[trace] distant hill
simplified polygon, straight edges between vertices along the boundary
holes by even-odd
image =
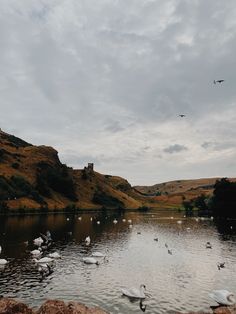
[[[201,178],[203,179],[182,180],[178,180],[161,183],[150,186],[133,186],[134,190],[143,195],[147,197],[152,197],[157,203],[161,204],[165,207],[166,206],[178,206],[182,204],[183,200],[188,200],[193,199],[202,194],[208,195],[212,195],[216,181],[221,178]],[[230,181],[236,182],[236,178],[229,178]]]

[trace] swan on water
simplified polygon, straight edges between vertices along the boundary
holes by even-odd
[[[132,220],[130,219],[129,218],[128,223],[132,223]]]
[[[96,251],[97,252],[93,252],[91,256],[94,257],[105,257],[106,255],[106,254]],[[106,249],[105,252],[108,253],[108,249]]]
[[[123,222],[126,222],[126,219],[122,219]]]
[[[49,256],[51,258],[57,259],[61,258],[61,255],[57,252],[52,252],[54,253],[50,253]]]
[[[41,255],[42,253],[42,249],[40,248],[38,249],[36,249],[30,252],[32,255]]]
[[[144,299],[146,298],[144,291],[146,290],[146,286],[143,284],[141,284],[139,289],[135,288],[127,289],[121,289],[122,294],[126,296],[131,298]]]
[[[99,262],[93,257],[86,257],[82,258],[83,262],[87,264],[94,264],[99,265]]]
[[[182,221],[180,220],[177,221],[178,224],[182,224]]]
[[[129,226],[130,229],[133,227],[131,223]]]
[[[106,255],[106,254],[99,252],[94,252],[90,255],[93,257],[105,257]],[[107,252],[107,251],[106,250],[106,252]]]
[[[210,242],[207,242],[206,245],[207,250],[208,249],[212,249],[212,246]]]
[[[113,221],[114,224],[117,224],[118,222],[115,218]]]
[[[97,221],[97,224],[100,225],[100,221]]]
[[[88,246],[91,242],[90,236],[87,236],[85,239],[86,246],[87,244]]]
[[[0,265],[6,265],[8,262],[6,259],[0,259]]]
[[[38,266],[38,270],[40,274],[42,277],[43,278],[48,276],[52,273],[53,273],[52,267],[50,267],[47,263],[45,264],[41,264]]]
[[[83,217],[78,217],[78,221],[79,219],[81,222],[82,218]]]
[[[222,305],[234,305],[236,302],[236,298],[235,300],[234,295],[233,293],[226,290],[213,290],[209,295],[213,300]]]
[[[34,238],[33,243],[37,246],[41,246],[41,244],[45,241],[41,238],[43,237],[40,237],[35,239]]]
[[[54,261],[52,258],[48,257],[44,257],[38,260],[36,259],[33,260],[37,263],[40,264],[45,264],[50,263]]]

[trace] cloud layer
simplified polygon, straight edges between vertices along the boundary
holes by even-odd
[[[53,145],[60,153],[61,160],[71,166],[82,168],[85,163],[94,161],[96,169],[101,172],[124,176],[133,184],[153,184],[165,180],[217,176],[236,176],[236,130],[235,126],[236,116],[235,102],[236,8],[234,0],[185,1],[181,0],[114,0],[69,0],[3,0],[0,5],[0,82],[1,104],[0,127],[35,144]],[[221,84],[213,84],[213,80],[222,78],[226,81]],[[186,114],[185,118],[180,118],[178,114]]]

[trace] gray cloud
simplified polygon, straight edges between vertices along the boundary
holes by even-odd
[[[175,145],[171,145],[163,150],[166,153],[170,154],[177,153],[179,152],[188,150],[187,147],[183,146],[185,145],[173,144]]]
[[[0,8],[0,82],[1,104],[0,127],[35,144],[53,145],[59,152],[63,161],[78,168],[88,159],[96,161],[98,171],[122,175],[135,184],[149,184],[176,178],[180,179],[203,176],[236,176],[235,154],[236,118],[235,101],[236,97],[235,76],[236,33],[235,29],[236,9],[235,0],[193,1],[169,0],[112,1],[102,0],[81,1],[31,0],[19,1],[1,1]],[[185,143],[185,154],[162,154],[166,143]],[[224,84],[213,84],[213,79],[225,79]],[[185,120],[178,117],[179,113],[187,114]],[[67,154],[69,149],[75,153]]]

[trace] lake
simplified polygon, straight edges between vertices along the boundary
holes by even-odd
[[[184,217],[182,213],[171,211],[159,211],[152,213],[142,213],[128,212],[119,216],[110,213],[84,213],[80,215],[66,215],[60,214],[5,217],[0,216],[0,244],[2,248],[1,258],[6,258],[9,262],[6,267],[0,269],[0,295],[21,299],[31,306],[38,306],[47,299],[57,299],[78,301],[90,306],[98,306],[111,313],[122,314],[142,313],[138,301],[132,302],[121,294],[121,289],[135,287],[139,288],[140,284],[145,284],[149,295],[142,304],[146,306],[146,313],[166,313],[208,310],[210,305],[217,305],[209,298],[208,293],[215,289],[225,289],[236,292],[236,221],[216,222],[214,220],[191,217]],[[53,245],[42,256],[56,251],[60,253],[62,258],[57,260],[53,264],[53,273],[42,279],[30,253],[35,247],[32,240],[48,230],[52,231]],[[100,265],[88,265],[83,263],[82,258],[90,256],[93,251],[107,252],[107,262],[100,258]],[[89,235],[92,243],[87,247],[84,240]],[[225,267],[219,270],[216,265],[220,262],[225,262]],[[205,244],[209,241],[212,245],[212,249],[207,249]],[[129,227],[128,219],[132,219],[132,228]],[[166,244],[173,254],[168,254]],[[113,223],[114,217],[118,220],[118,224]],[[23,242],[29,241],[28,246]],[[158,241],[153,240],[158,237]]]

